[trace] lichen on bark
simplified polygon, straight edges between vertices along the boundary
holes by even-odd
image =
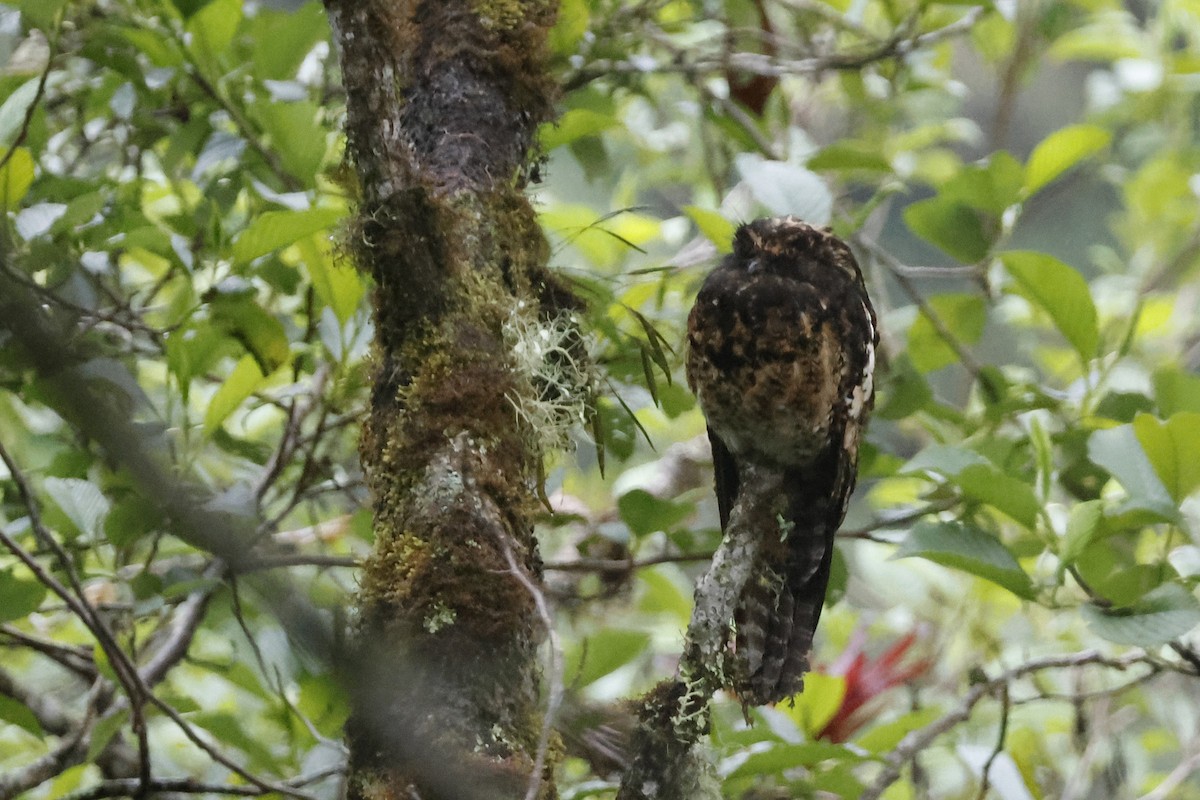
[[[548,248],[523,191],[534,168],[536,129],[552,116],[553,90],[546,73],[546,36],[553,23],[555,3],[545,0],[326,0],[338,39],[347,94],[347,154],[360,179],[360,207],[349,238],[357,263],[373,276],[376,331],[374,388],[360,451],[374,501],[376,547],[362,574],[356,630],[351,644],[354,712],[348,727],[352,751],[351,797],[524,797],[535,776],[540,797],[554,797],[553,758],[545,758],[543,775],[532,776],[541,729],[538,647],[545,634],[529,591],[510,571],[510,555],[528,576],[540,576],[532,523],[540,461],[539,438],[518,409],[539,399],[536,379],[515,360],[510,319],[518,307],[549,324],[571,301],[547,270]]]

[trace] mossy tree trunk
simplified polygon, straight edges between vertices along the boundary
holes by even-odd
[[[542,722],[537,647],[546,634],[528,583],[540,573],[532,526],[540,456],[536,433],[517,409],[537,401],[535,379],[516,364],[514,333],[522,320],[549,320],[561,296],[545,271],[548,249],[523,191],[535,166],[535,129],[552,115],[552,86],[545,73],[546,38],[556,13],[554,0],[326,0],[340,49],[347,97],[348,156],[360,180],[360,205],[351,243],[359,264],[373,274],[376,327],[374,390],[360,451],[374,499],[376,548],[362,574],[359,616],[352,647],[351,798],[524,797],[532,784],[541,798],[555,796]]]

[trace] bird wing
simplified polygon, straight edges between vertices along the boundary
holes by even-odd
[[[715,493],[717,498],[721,530],[726,530],[731,512],[739,491],[739,477],[736,460],[723,441],[712,428],[708,426],[708,435],[711,447],[714,472]]]
[[[841,437],[837,437],[817,462],[802,470],[790,470],[784,475],[788,497],[787,519],[792,526],[789,536],[783,595],[790,597],[790,609],[781,608],[777,623],[781,628],[777,636],[786,642],[785,657],[776,682],[785,697],[799,688],[802,676],[808,667],[808,657],[826,596],[835,546],[835,535],[845,516],[856,481],[857,453],[842,446]],[[783,613],[790,610],[790,619]]]

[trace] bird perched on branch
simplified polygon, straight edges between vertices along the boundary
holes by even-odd
[[[756,526],[763,539],[760,560],[738,602],[734,621],[732,686],[746,705],[776,702],[799,691],[828,584],[836,530],[842,522],[856,480],[858,448],[874,400],[873,375],[878,338],[875,315],[856,261],[848,246],[829,231],[790,217],[758,219],[737,229],[732,252],[705,280],[688,319],[687,378],[707,419],[722,530],[727,530],[736,507],[739,524]]]

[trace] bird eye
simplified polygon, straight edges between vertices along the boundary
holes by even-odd
[[[747,272],[754,273],[760,268],[761,264],[759,258],[753,258],[749,260],[746,266]]]

